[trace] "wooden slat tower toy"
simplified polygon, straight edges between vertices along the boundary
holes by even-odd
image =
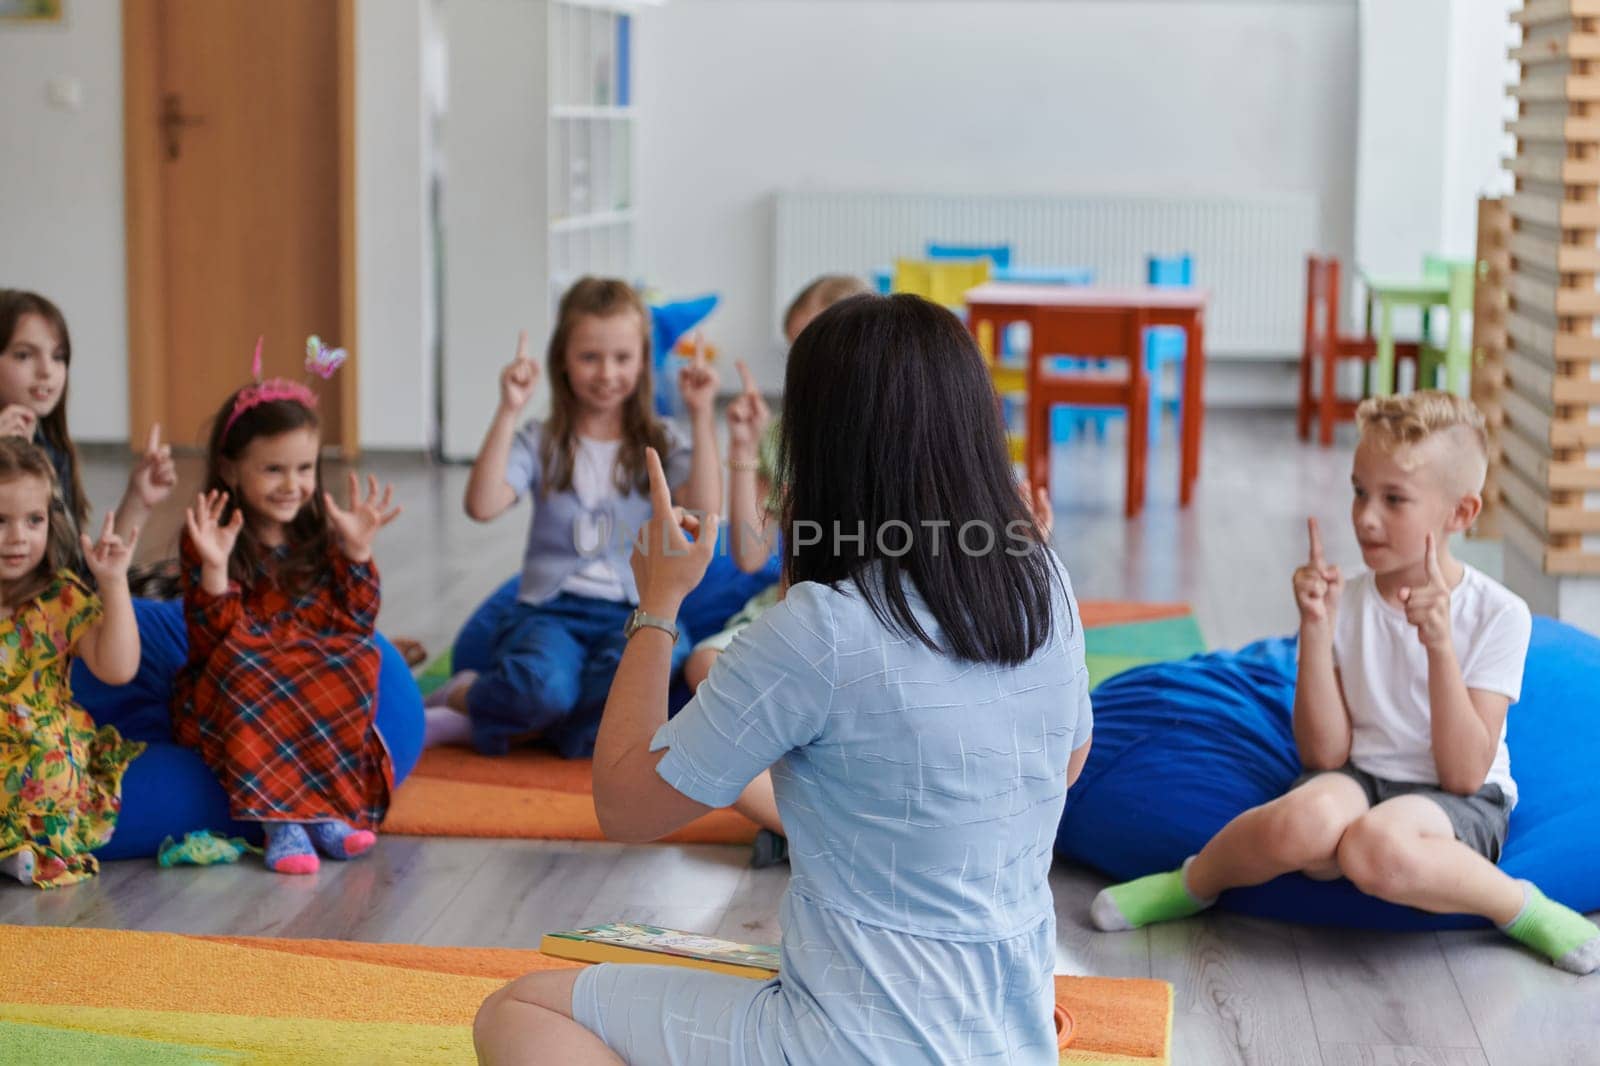
[[[1507,336],[1506,332],[1507,284],[1511,263],[1509,246],[1511,226],[1507,201],[1499,198],[1480,198],[1478,203],[1475,301],[1473,317],[1473,353],[1471,377],[1471,398],[1486,417],[1490,441],[1490,467],[1483,493],[1484,508],[1470,535],[1495,539],[1501,536],[1498,514],[1500,508],[1498,467],[1502,460],[1498,440],[1504,419],[1502,392],[1506,378]]]
[[[1523,28],[1523,43],[1511,53],[1521,66],[1521,78],[1513,89],[1518,115],[1507,127],[1516,138],[1515,191],[1508,202],[1511,219],[1504,385],[1500,397],[1498,486],[1501,506],[1497,517],[1508,547],[1545,575],[1600,575],[1600,341],[1595,328],[1600,316],[1600,242],[1600,0],[1529,0],[1511,18]],[[1507,575],[1510,581],[1515,562],[1508,558]]]

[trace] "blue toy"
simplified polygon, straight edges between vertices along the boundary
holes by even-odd
[[[679,340],[711,314],[718,302],[717,294],[707,295],[674,302],[650,304],[652,367],[655,378],[655,404],[658,415],[670,417],[680,413],[681,401],[678,393],[673,351]]]
[[[195,830],[211,830],[260,842],[260,824],[233,822],[224,790],[198,753],[173,742],[169,707],[174,679],[189,653],[182,601],[133,600],[141,641],[141,662],[136,677],[125,686],[108,686],[98,680],[80,661],[74,661],[71,680],[75,696],[98,724],[112,724],[128,739],[146,741],[147,749],[132,762],[124,776],[121,811],[113,839],[95,853],[105,860],[156,856],[166,838],[181,838]],[[396,787],[412,771],[422,751],[423,716],[421,695],[401,654],[379,634],[381,657],[376,724],[390,752]]]
[[[1237,814],[1279,796],[1301,771],[1290,728],[1297,655],[1293,638],[1277,638],[1243,648],[1136,668],[1105,681],[1092,693],[1095,717],[1093,745],[1083,774],[1070,792],[1056,842],[1057,853],[1122,880],[1176,868]],[[1500,865],[1509,875],[1531,879],[1549,896],[1583,913],[1600,909],[1600,790],[1593,787],[1593,768],[1600,755],[1600,715],[1593,713],[1593,684],[1600,671],[1600,640],[1549,618],[1535,617],[1521,698],[1508,717],[1508,741],[1520,795]],[[1223,893],[1219,908],[1300,923],[1383,929],[1450,929],[1483,926],[1481,919],[1430,914],[1364,896],[1347,881],[1316,882],[1294,873],[1264,885]]]

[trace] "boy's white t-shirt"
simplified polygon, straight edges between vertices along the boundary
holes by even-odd
[[[578,436],[574,459],[572,488],[584,510],[575,522],[574,541],[581,551],[592,553],[585,563],[562,583],[561,591],[591,598],[623,602],[628,596],[617,574],[600,550],[608,537],[615,535],[610,517],[599,513],[602,503],[618,495],[614,479],[615,464],[620,448],[620,441],[604,441]]]
[[[1368,773],[1394,782],[1440,783],[1432,749],[1427,652],[1402,609],[1383,600],[1371,570],[1348,579],[1338,608],[1333,651],[1352,725],[1351,764]],[[1451,634],[1465,687],[1505,695],[1515,704],[1520,693],[1531,630],[1531,611],[1520,597],[1474,568],[1463,564],[1463,578],[1450,594]],[[1518,793],[1512,775],[1504,725],[1486,784],[1498,784],[1512,806]]]

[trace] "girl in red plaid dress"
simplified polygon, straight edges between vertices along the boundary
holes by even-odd
[[[313,394],[301,384],[275,379],[241,389],[224,404],[210,436],[206,489],[187,512],[181,559],[190,653],[173,695],[176,739],[198,749],[226,789],[234,818],[264,823],[267,866],[284,874],[312,874],[319,867],[318,852],[332,859],[348,859],[371,849],[388,805],[393,768],[374,719],[380,655],[373,636],[381,592],[371,549],[374,535],[400,512],[391,506],[392,488],[369,478],[364,499],[355,473],[350,474],[350,507],[343,510],[321,486],[319,426]]]

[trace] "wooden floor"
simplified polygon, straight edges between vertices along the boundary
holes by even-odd
[[[1077,867],[1054,870],[1060,972],[1160,977],[1176,986],[1175,1062],[1189,1066],[1244,1063],[1266,1066],[1590,1066],[1600,1062],[1600,976],[1580,980],[1534,958],[1493,932],[1395,935],[1322,930],[1216,914],[1130,933],[1100,934],[1087,928],[1087,905],[1105,879]],[[621,917],[773,942],[785,870],[748,870],[744,851],[726,847],[507,842],[385,837],[372,855],[306,879],[273,877],[255,865],[162,871],[149,861],[109,863],[99,879],[54,892],[0,886],[0,922],[465,945],[536,946],[544,931]],[[1056,461],[1057,547],[1083,597],[1189,601],[1213,647],[1230,646],[1293,628],[1289,573],[1306,556],[1305,517],[1316,514],[1334,561],[1357,562],[1348,520],[1348,440],[1330,453],[1297,444],[1287,417],[1213,416],[1198,495],[1189,512],[1177,512],[1171,427],[1157,451],[1147,512],[1132,523],[1120,518],[1120,440],[1063,448]],[[378,545],[384,580],[383,627],[442,649],[468,611],[517,564],[526,527],[519,515],[476,527],[459,510],[466,470],[380,457],[369,465],[400,487],[407,512]],[[121,458],[101,455],[88,462],[88,488],[95,501],[114,501],[121,484]],[[145,547],[154,552],[176,527],[169,518]]]

